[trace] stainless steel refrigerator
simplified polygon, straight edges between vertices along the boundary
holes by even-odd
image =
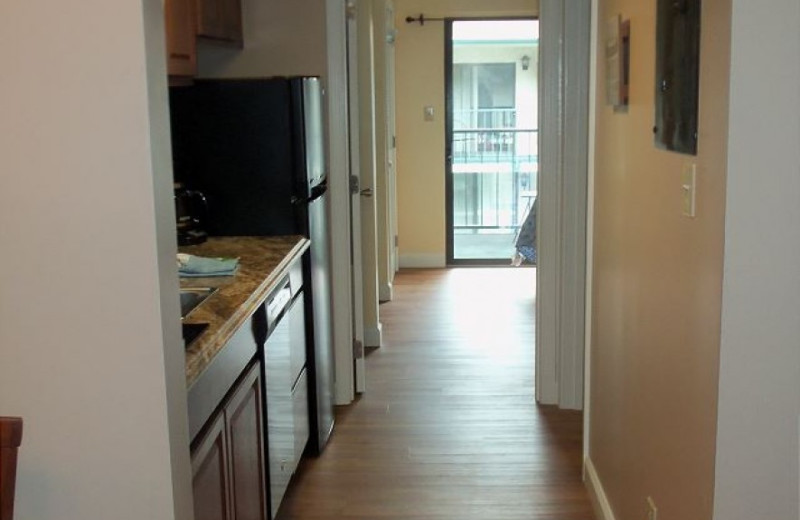
[[[201,80],[188,87],[170,87],[170,105],[175,178],[190,188],[201,191],[207,200],[207,216],[205,228],[211,236],[268,236],[298,234],[311,238],[310,252],[303,259],[306,297],[307,335],[307,366],[309,381],[311,436],[308,449],[316,455],[322,451],[333,428],[333,355],[331,311],[327,176],[324,142],[322,88],[317,77],[270,78],[226,80]]]

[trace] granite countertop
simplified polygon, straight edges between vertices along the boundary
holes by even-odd
[[[179,252],[206,257],[238,257],[240,261],[238,270],[234,276],[186,278],[180,278],[181,288],[202,287],[217,287],[217,291],[184,318],[184,324],[208,323],[208,327],[191,345],[186,351],[186,371],[187,387],[191,387],[216,355],[240,327],[266,298],[270,292],[287,272],[287,268],[309,247],[310,241],[302,236],[282,236],[278,237],[213,237],[203,244],[179,247]]]

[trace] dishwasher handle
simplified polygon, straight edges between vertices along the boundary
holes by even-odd
[[[275,293],[269,300],[266,306],[268,327],[270,331],[280,318],[292,299],[291,285],[288,277],[284,282],[282,288]]]

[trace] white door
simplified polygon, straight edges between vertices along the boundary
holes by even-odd
[[[393,273],[398,270],[398,241],[396,195],[396,150],[395,109],[396,104],[395,95],[395,41],[394,8],[391,3],[387,1],[386,14],[387,42],[386,49],[386,117],[387,147],[387,199],[389,215],[389,238],[391,242],[390,253],[390,268],[389,281],[393,279]]]
[[[357,4],[356,0],[347,0],[347,50],[349,123],[351,191],[350,203],[351,217],[351,235],[353,331],[353,352],[355,393],[365,392],[365,364],[363,348],[364,342],[363,296],[363,277],[361,233],[361,204],[360,171],[358,71]]]

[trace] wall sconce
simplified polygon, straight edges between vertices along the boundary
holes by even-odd
[[[521,62],[522,70],[526,71],[529,69],[531,58],[527,55],[523,55],[521,58]]]

